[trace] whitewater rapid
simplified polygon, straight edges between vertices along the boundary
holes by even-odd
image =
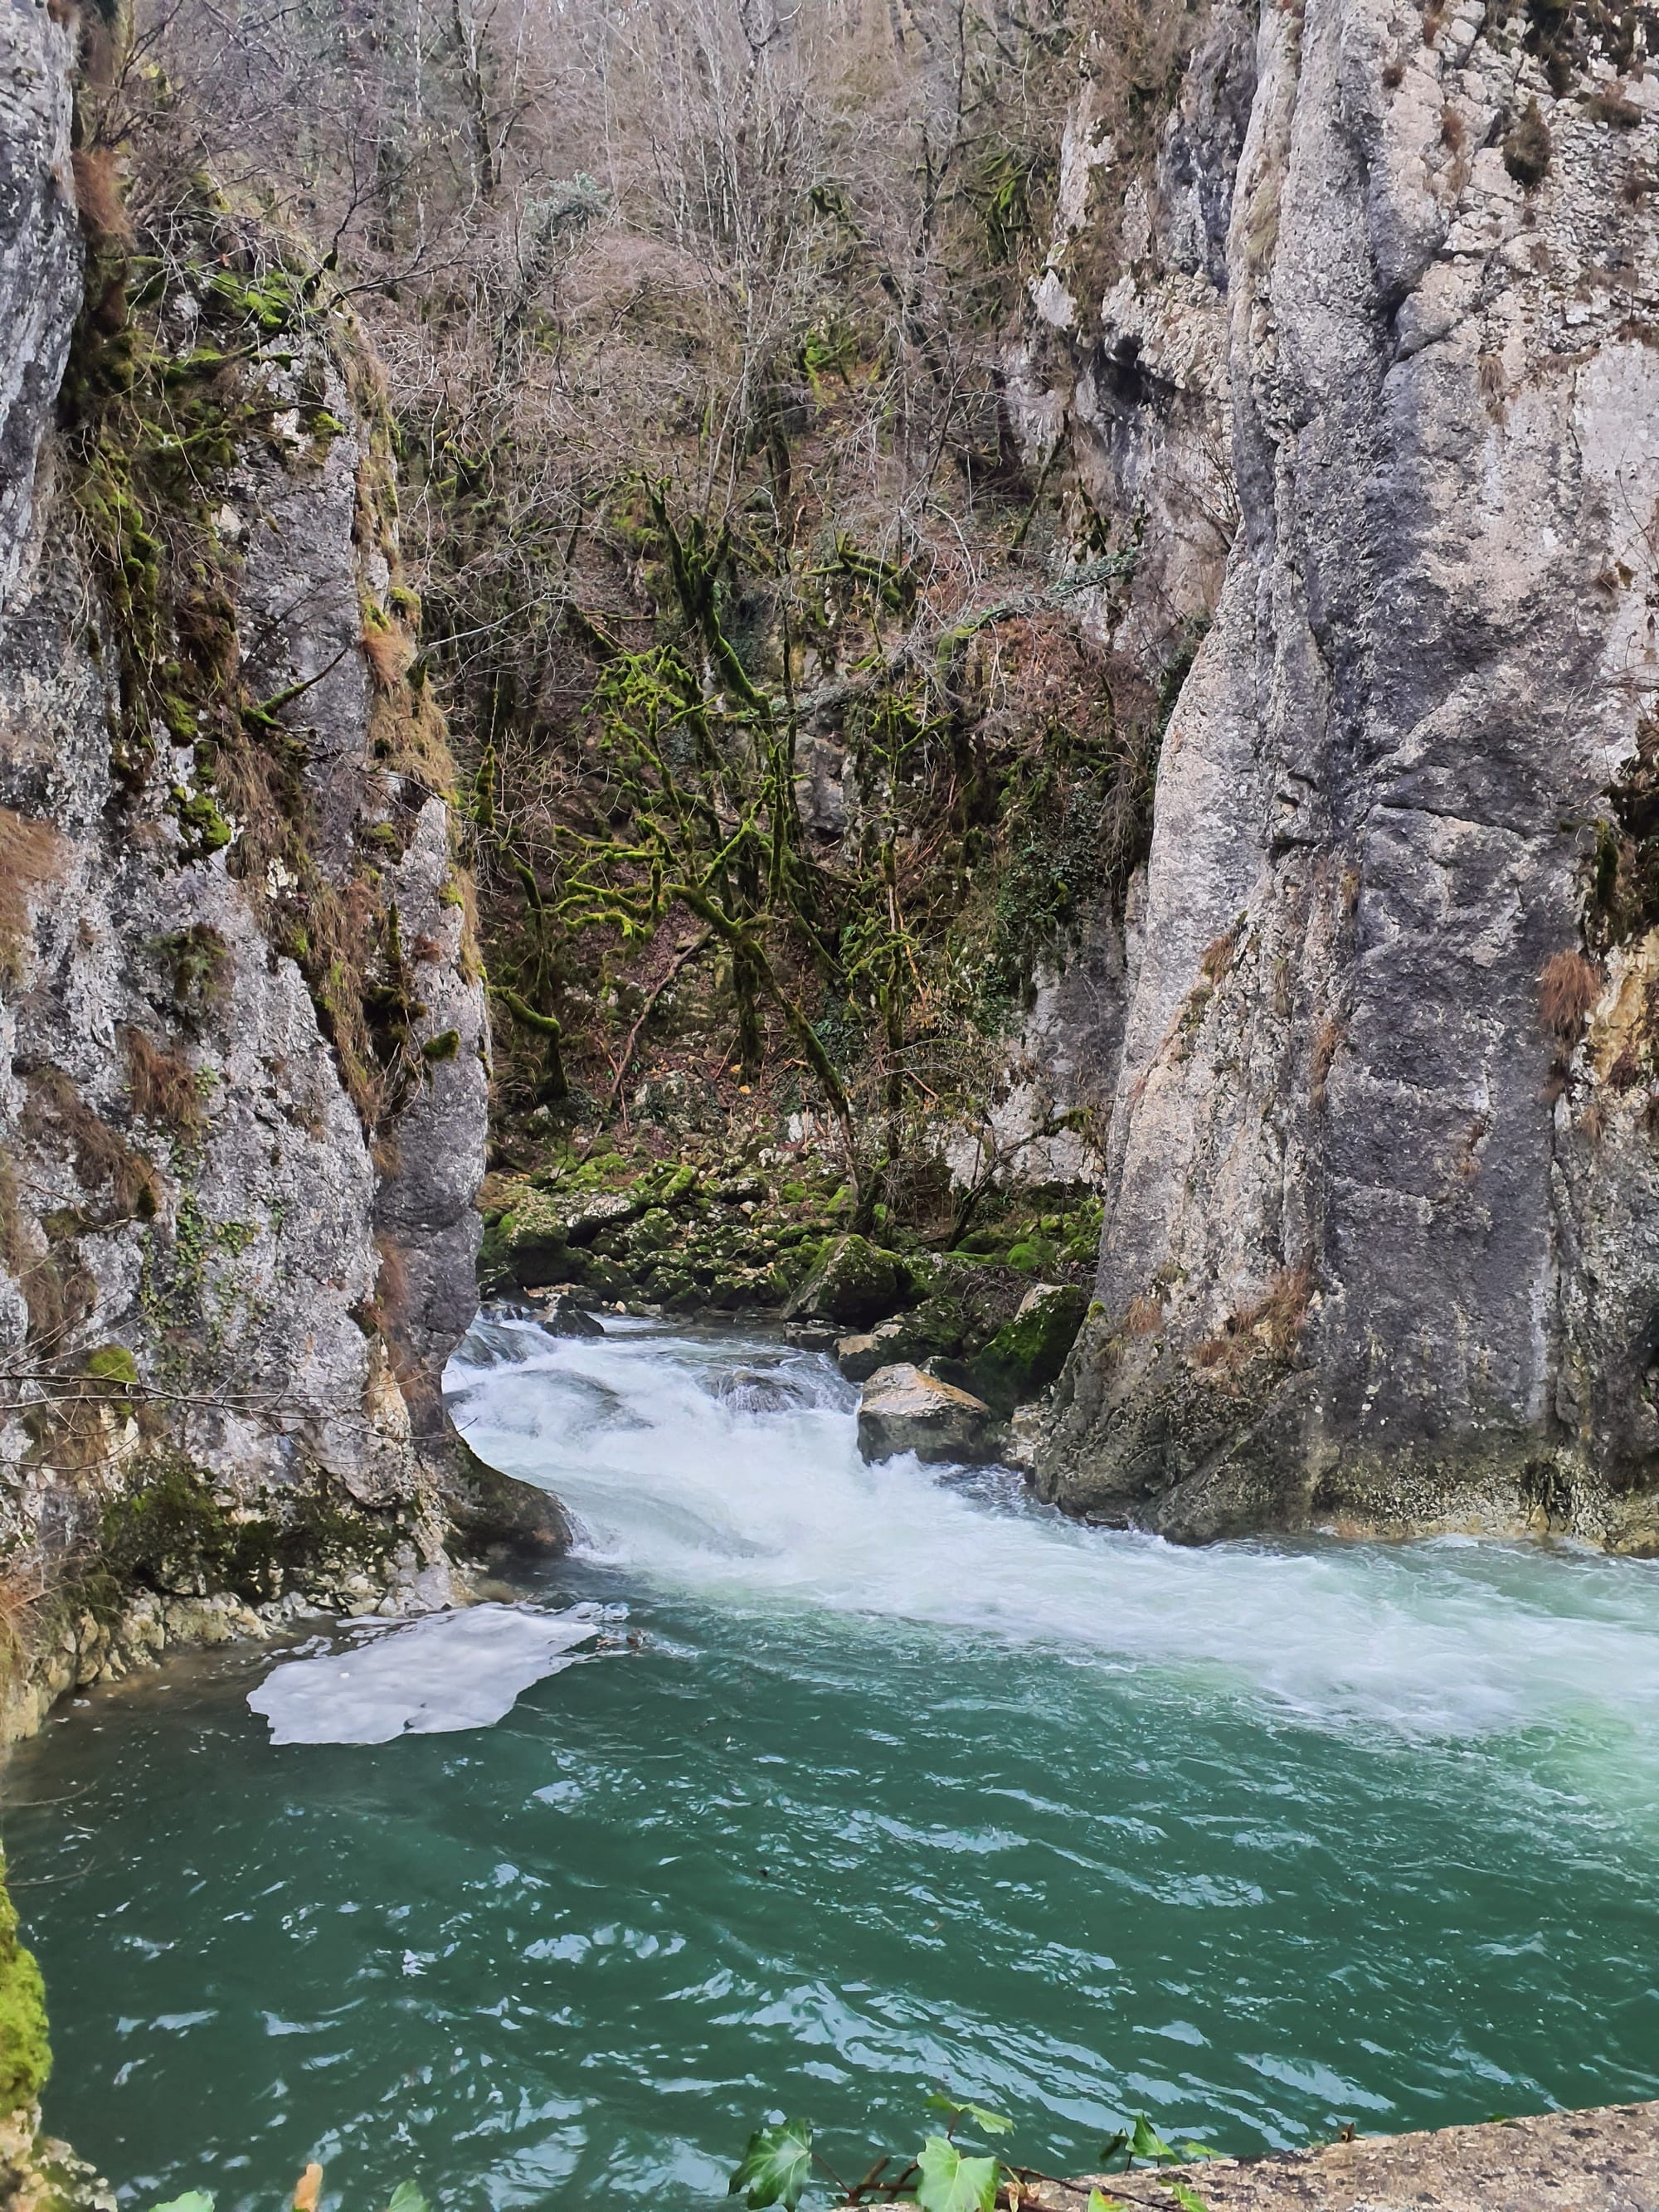
[[[1474,1737],[1546,1722],[1649,1735],[1659,1700],[1659,1566],[1555,1547],[1543,1572],[1536,1548],[1447,1538],[1406,1545],[1245,1542],[1184,1550],[1150,1537],[1085,1528],[1036,1504],[1012,1474],[925,1469],[908,1457],[868,1468],[855,1449],[855,1394],[824,1357],[750,1338],[609,1319],[603,1339],[552,1339],[532,1321],[483,1319],[456,1354],[447,1376],[453,1417],[475,1450],[504,1471],[555,1490],[579,1520],[580,1553],[632,1580],[757,1613],[811,1607],[844,1616],[848,1634],[898,1623],[1051,1648],[1062,1658],[1127,1669],[1176,1670],[1205,1691],[1242,1695],[1308,1722],[1417,1738]]]

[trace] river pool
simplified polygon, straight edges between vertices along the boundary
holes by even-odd
[[[1232,2150],[1659,2094],[1659,1565],[1450,1539],[1406,1546],[1241,1543],[1195,1551],[1078,1527],[1033,1505],[1012,1476],[860,1464],[850,1392],[824,1358],[757,1338],[617,1323],[598,1342],[498,1319],[477,1330],[449,1370],[457,1419],[487,1459],[557,1488],[581,1520],[582,1547],[526,1595],[529,1617],[367,1625],[283,1650],[210,1652],[71,1705],[6,1764],[3,1826],[19,1909],[46,1972],[58,2060],[46,2117],[142,2205],[199,2185],[230,2206],[277,2203],[308,2158],[325,2162],[329,2197],[368,2212],[407,2176],[447,2207],[714,2204],[750,2126],[769,2112],[811,2118],[834,2163],[915,2139],[940,2086],[1009,2112],[1026,2163],[1076,2171],[1129,2109]]]

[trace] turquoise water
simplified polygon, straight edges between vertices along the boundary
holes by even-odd
[[[1009,1478],[858,1464],[848,1395],[823,1361],[756,1343],[630,1329],[595,1345],[486,1330],[452,1371],[459,1417],[488,1456],[555,1482],[582,1515],[586,1542],[530,1600],[627,1611],[491,1725],[366,1742],[278,1744],[246,1701],[281,1655],[210,1654],[75,1705],[6,1766],[4,1830],[21,1910],[47,1973],[59,2063],[46,2117],[143,2203],[199,2184],[230,2205],[275,2201],[311,2156],[362,2212],[409,2174],[448,2206],[713,2202],[756,2119],[781,2109],[813,2118],[834,2162],[915,2137],[927,2092],[942,2084],[1012,2113],[1027,2162],[1075,2171],[1129,2107],[1231,2148],[1659,2093],[1659,1573],[1652,1565],[1499,1547],[1231,1546],[1198,1553],[1073,1528],[1030,1506]],[[479,1657],[438,1668],[476,1697]]]

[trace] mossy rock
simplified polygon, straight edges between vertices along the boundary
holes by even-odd
[[[126,1389],[136,1387],[139,1379],[136,1361],[130,1349],[117,1342],[100,1346],[87,1353],[81,1363],[82,1374],[93,1381]]]
[[[908,1275],[901,1261],[854,1232],[831,1242],[785,1309],[788,1318],[811,1318],[851,1324],[877,1321],[893,1312],[908,1296]]]
[[[881,1322],[872,1332],[845,1338],[837,1347],[838,1364],[847,1379],[861,1382],[884,1366],[898,1364],[921,1364],[956,1353],[962,1346],[966,1319],[959,1302],[946,1297],[933,1297],[909,1310]]]
[[[1028,1295],[1014,1318],[1001,1327],[969,1364],[975,1389],[992,1406],[1003,1413],[1038,1395],[1059,1375],[1088,1309],[1086,1293],[1073,1285],[1039,1285]]]
[[[397,1526],[335,1502],[319,1490],[285,1493],[252,1510],[222,1504],[203,1472],[181,1458],[154,1457],[138,1464],[139,1482],[105,1508],[102,1522],[102,1569],[112,1595],[134,1585],[167,1595],[194,1595],[228,1591],[252,1604],[268,1601],[292,1586],[315,1590],[331,1589],[342,1572],[378,1570],[402,1535]]]
[[[41,1974],[33,1954],[19,1942],[16,1914],[5,1882],[3,1859],[0,1859],[0,2116],[7,2116],[37,2101],[50,2071],[52,2063]]]

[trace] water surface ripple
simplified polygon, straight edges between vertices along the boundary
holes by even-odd
[[[486,1458],[556,1487],[581,1516],[584,1547],[532,1595],[542,1607],[628,1609],[603,1650],[530,1686],[496,1724],[382,1742],[277,1744],[245,1700],[273,1666],[270,1653],[212,1653],[78,1704],[8,1764],[5,1830],[21,1907],[49,1978],[59,2066],[46,2116],[140,2199],[213,2186],[222,2208],[271,2200],[313,2154],[361,2212],[409,2173],[453,2206],[585,2203],[617,2191],[672,2205],[714,2201],[746,2129],[767,2110],[813,2116],[833,2155],[910,2136],[939,2083],[1012,2111],[1031,2162],[1075,2169],[1127,2107],[1239,2148],[1541,2107],[1659,2094],[1659,1568],[1521,1547],[1237,1544],[1196,1553],[1076,1528],[1031,1506],[1009,1477],[859,1464],[848,1392],[823,1360],[761,1341],[630,1327],[573,1341],[498,1320],[480,1328],[450,1370],[457,1417]]]

